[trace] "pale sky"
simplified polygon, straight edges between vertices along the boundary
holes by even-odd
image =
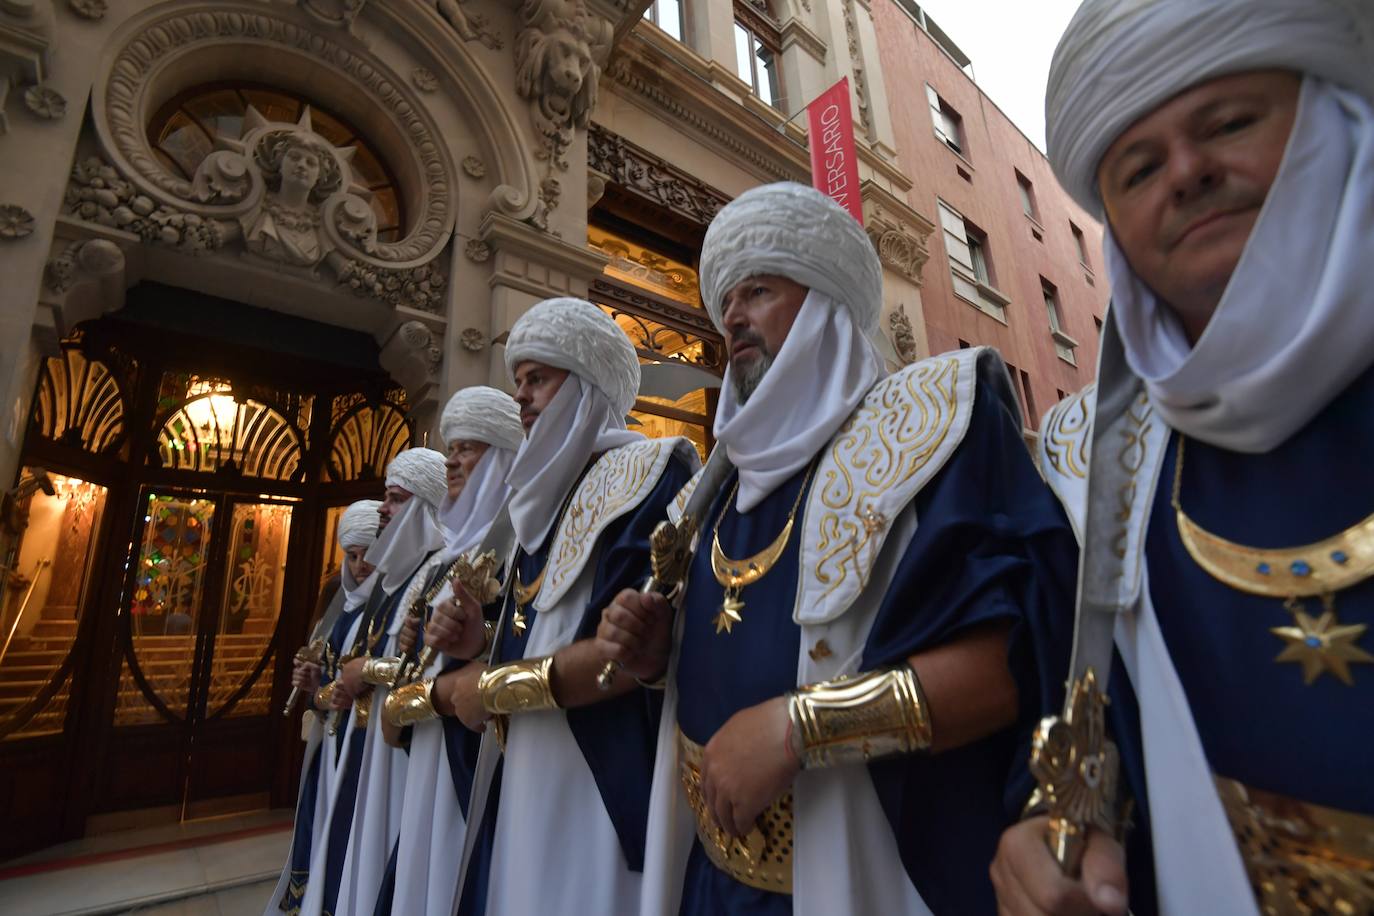
[[[1044,94],[1050,61],[1057,41],[1081,0],[917,0],[926,12],[972,61],[972,71],[978,85],[1040,149],[1044,151]]]

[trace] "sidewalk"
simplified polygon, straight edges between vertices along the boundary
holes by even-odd
[[[255,813],[103,835],[57,846],[0,866],[0,912],[10,916],[81,916],[133,912],[161,916],[260,916],[290,847],[291,811]]]

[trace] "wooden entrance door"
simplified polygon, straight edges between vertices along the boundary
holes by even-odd
[[[119,612],[118,634],[119,676],[107,755],[110,776],[100,803],[110,809],[176,806],[185,817],[208,799],[261,794],[265,800],[273,775],[271,706],[274,670],[274,636],[281,611],[288,568],[293,565],[291,527],[298,504],[284,499],[144,486],[136,509],[141,515],[130,554]]]

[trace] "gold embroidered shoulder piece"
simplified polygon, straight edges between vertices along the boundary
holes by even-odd
[[[1096,400],[1096,385],[1092,384],[1058,402],[1046,415],[1041,426],[1037,457],[1042,475],[1063,506],[1077,535],[1081,538],[1090,448]]]
[[[963,350],[916,362],[876,383],[822,453],[804,513],[795,619],[802,624],[825,623],[842,615],[863,592],[894,520],[946,462],[968,430],[974,399],[980,350]]]
[[[692,448],[686,439],[679,438],[649,439],[607,451],[581,481],[558,525],[545,570],[543,585],[534,603],[535,609],[542,612],[554,607],[579,577],[592,553],[600,535],[610,523],[638,506],[657,484],[673,453],[681,448]]]

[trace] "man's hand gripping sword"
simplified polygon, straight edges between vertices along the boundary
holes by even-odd
[[[307,645],[300,648],[295,654],[294,659],[297,663],[318,665],[322,663],[327,643],[323,637],[316,637]],[[302,694],[301,688],[293,685],[282,712],[283,717],[289,717]]]
[[[693,556],[693,545],[696,535],[696,523],[692,516],[684,515],[677,524],[667,520],[660,522],[650,536],[650,549],[652,574],[641,589],[641,593],[659,593],[671,602],[676,598],[684,584]],[[618,660],[608,660],[597,676],[597,686],[603,691],[610,690],[622,665]]]

